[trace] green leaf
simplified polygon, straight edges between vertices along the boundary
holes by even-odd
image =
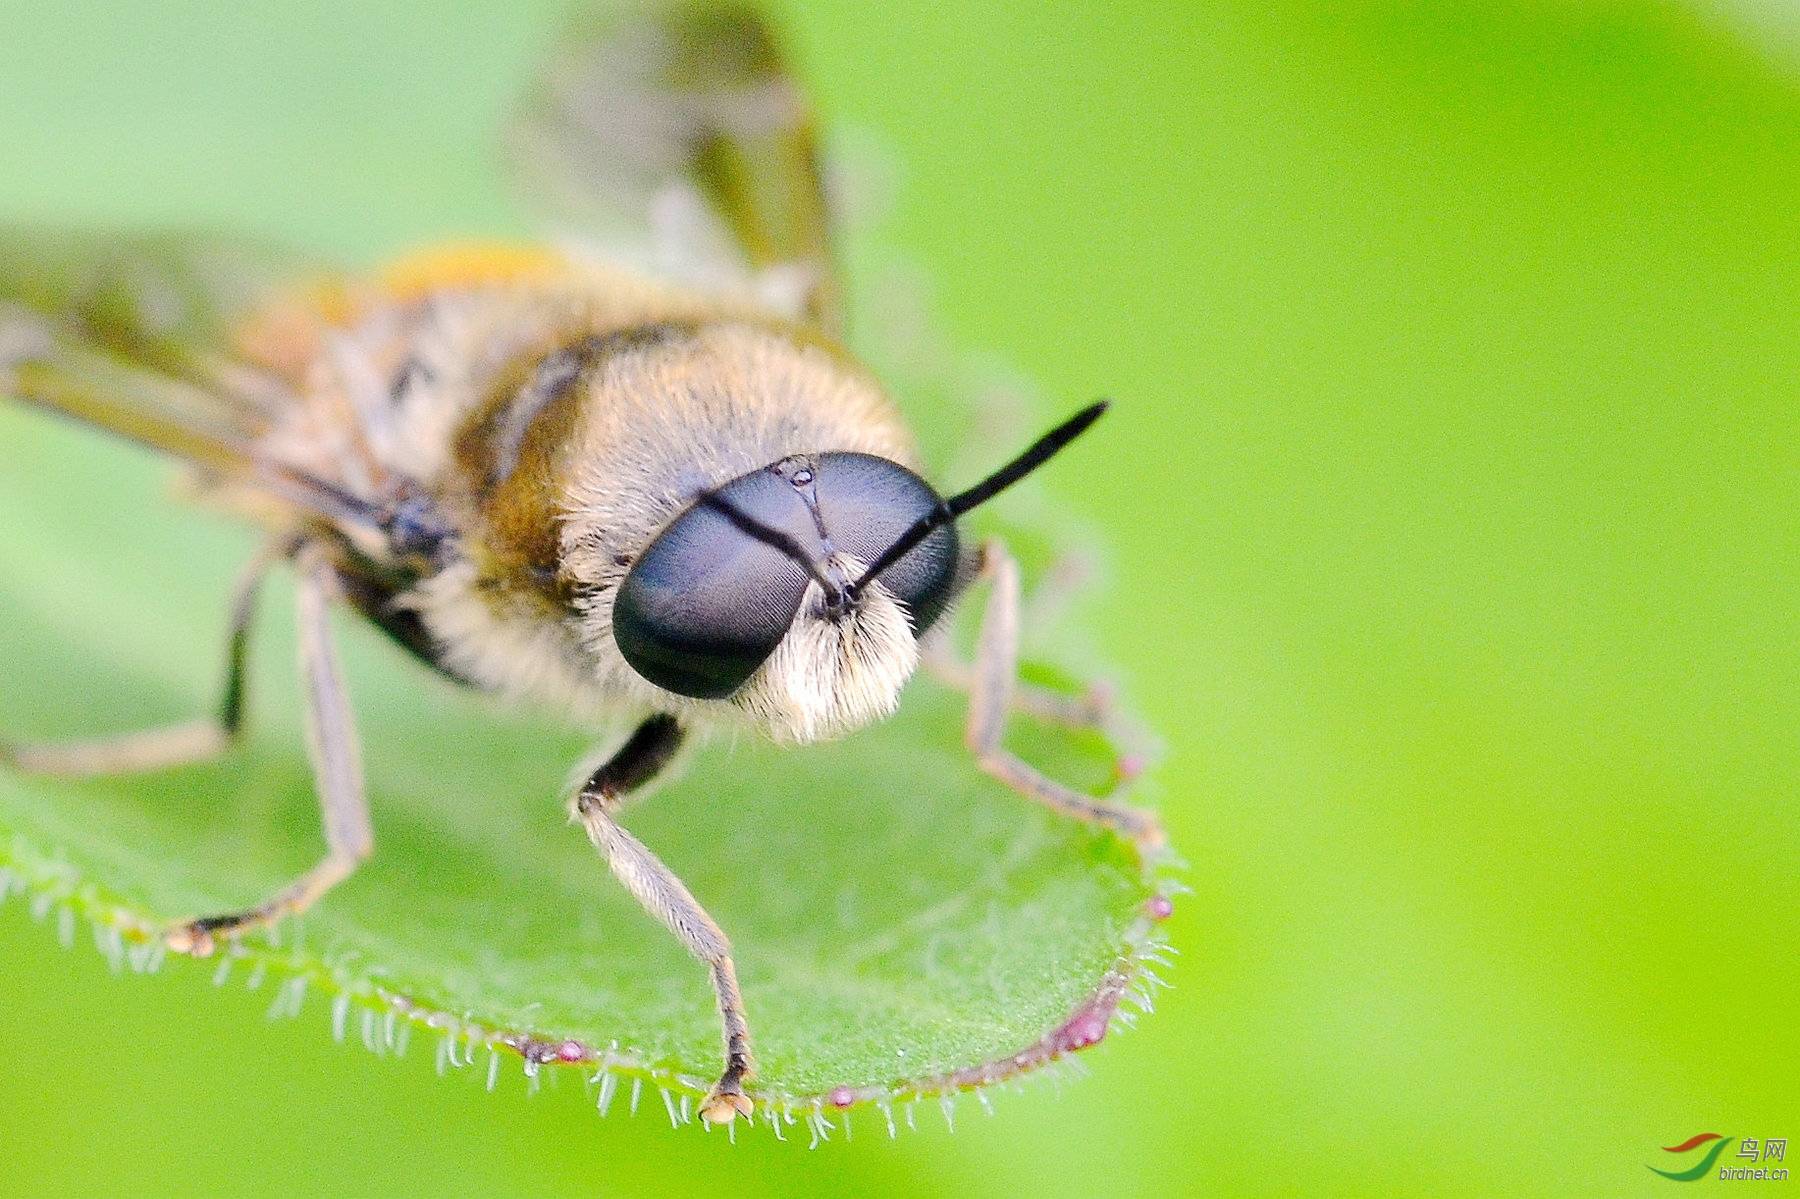
[[[792,1109],[961,1089],[1043,1063],[1103,1029],[1120,994],[1149,985],[1139,963],[1157,948],[1147,905],[1157,886],[1116,838],[1051,815],[978,774],[961,745],[962,696],[921,677],[895,719],[837,744],[796,750],[719,739],[693,754],[677,778],[626,812],[626,824],[676,870],[733,939],[760,1063],[756,1094]],[[448,1062],[555,1057],[560,1050],[682,1094],[704,1090],[720,1060],[718,1023],[704,971],[619,888],[563,808],[572,765],[624,730],[571,731],[443,682],[348,616],[339,625],[363,738],[378,842],[374,859],[294,926],[243,943],[219,968],[281,983],[275,1008],[325,1007],[338,1028],[384,1052],[409,1031],[432,1036]],[[17,740],[85,737],[189,718],[215,703],[227,587],[254,537],[219,516],[163,498],[171,471],[135,448],[0,404],[0,732]],[[290,594],[283,583],[262,607],[253,659],[251,735],[222,763],[145,776],[74,783],[0,775],[0,890],[24,891],[71,936],[83,918],[115,961],[146,970],[161,963],[156,931],[166,920],[246,906],[310,865],[322,850],[296,700]],[[1118,771],[1114,750],[1101,738],[1017,720],[1010,744],[1058,778],[1101,792]]]

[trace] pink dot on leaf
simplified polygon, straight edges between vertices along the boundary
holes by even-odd
[[[1091,1009],[1078,1015],[1060,1030],[1055,1039],[1055,1048],[1061,1052],[1086,1048],[1098,1043],[1105,1037],[1108,1027],[1108,1012]]]

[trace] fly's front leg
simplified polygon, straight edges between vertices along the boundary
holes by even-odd
[[[263,551],[245,568],[234,589],[228,632],[226,678],[217,716],[108,738],[53,744],[11,746],[0,742],[0,764],[30,775],[75,778],[153,771],[212,760],[225,752],[239,738],[243,725],[248,640],[261,583],[272,563],[288,553],[290,547],[280,542]]]
[[[723,1072],[699,1108],[703,1118],[712,1123],[729,1123],[738,1115],[751,1116],[755,1108],[742,1086],[753,1074],[749,1032],[728,939],[676,875],[647,848],[619,825],[612,814],[624,797],[653,778],[671,761],[684,735],[674,716],[658,715],[646,720],[611,759],[597,769],[572,802],[573,812],[617,878],[651,915],[664,924],[710,971],[723,1027],[725,1063]]]
[[[1112,724],[1115,713],[1114,697],[1109,687],[1094,685],[1077,694],[1016,681],[1010,695],[1009,709],[1067,728],[1105,730]],[[1029,613],[1031,627],[1040,628],[1053,621],[1093,573],[1093,566],[1082,556],[1068,552],[1052,565],[1048,576],[1021,605],[1021,613]],[[974,691],[976,668],[958,656],[947,623],[939,626],[922,647],[922,667],[941,683],[967,693]]]
[[[1017,681],[1009,700],[1009,710],[1021,712],[1038,719],[1070,728],[1104,730],[1111,721],[1113,714],[1111,695],[1102,687],[1093,687],[1081,694],[1072,694]],[[947,635],[933,636],[922,650],[921,664],[930,675],[944,685],[972,694],[976,679],[976,667],[959,659]]]
[[[1017,659],[1020,630],[1021,584],[1018,565],[998,540],[990,540],[983,545],[981,573],[989,579],[992,589],[982,619],[977,645],[964,740],[982,770],[1015,790],[1060,813],[1112,829],[1132,840],[1142,861],[1151,863],[1167,844],[1159,821],[1153,813],[1130,805],[1085,795],[1048,777],[1003,748],[1002,738],[1017,679]]]
[[[243,911],[200,918],[177,925],[165,934],[170,949],[203,957],[211,952],[220,938],[231,938],[299,913],[348,876],[372,852],[373,839],[362,775],[360,749],[341,668],[331,638],[328,605],[337,588],[336,572],[318,546],[306,545],[299,548],[296,560],[299,578],[296,597],[300,666],[305,699],[308,750],[321,809],[327,853],[317,865],[262,903]]]

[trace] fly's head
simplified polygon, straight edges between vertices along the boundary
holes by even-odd
[[[1014,460],[966,491],[945,499],[910,469],[878,455],[842,451],[789,456],[703,492],[661,530],[632,564],[615,595],[610,632],[624,660],[652,685],[690,700],[729,702],[745,712],[778,743],[802,743],[841,735],[890,714],[919,660],[919,638],[940,618],[971,573],[954,521],[1040,466],[1098,419],[1107,404],[1093,404],[1042,437]]]
[[[612,634],[626,662],[651,684],[685,698],[729,702],[747,714],[778,743],[802,743],[838,736],[891,714],[919,659],[918,640],[946,609],[966,574],[956,524],[941,515],[945,502],[928,483],[902,465],[868,453],[832,452],[788,457],[705,492],[664,528],[635,561],[617,593],[612,612]]]

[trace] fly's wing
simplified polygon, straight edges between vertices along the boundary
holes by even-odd
[[[275,296],[277,280],[296,277],[294,261],[247,243],[185,236],[80,235],[56,231],[0,228],[0,392],[123,435],[222,473],[235,473],[248,466],[250,447],[286,393],[278,372],[253,362],[239,343],[248,320]]]
[[[576,23],[553,53],[509,132],[506,152],[522,198],[564,231],[614,260],[684,284],[749,295],[787,316],[810,321],[834,336],[839,333],[839,286],[833,269],[828,211],[820,173],[813,116],[805,95],[788,73],[771,29],[755,11],[737,4],[700,2],[595,10]]]

